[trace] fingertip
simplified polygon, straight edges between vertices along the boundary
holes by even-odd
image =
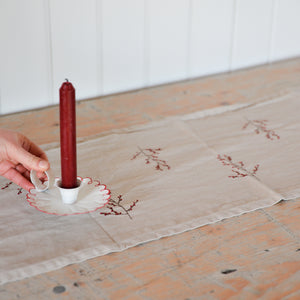
[[[38,163],[40,164],[38,165],[41,171],[47,171],[50,167],[50,166],[49,162],[45,160],[42,160]]]

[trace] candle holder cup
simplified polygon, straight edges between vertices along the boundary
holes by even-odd
[[[56,179],[54,185],[59,189],[63,204],[72,204],[76,202],[77,200],[79,191],[82,186],[82,182],[80,178],[77,178],[77,187],[73,188],[63,188],[61,185],[61,179]]]

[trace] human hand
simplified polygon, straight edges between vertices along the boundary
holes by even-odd
[[[0,175],[5,177],[28,191],[34,187],[30,180],[30,172],[32,169],[37,171],[41,177],[43,172],[47,171],[50,167],[46,154],[36,145],[26,137],[19,133],[12,131],[4,129],[0,129]]]

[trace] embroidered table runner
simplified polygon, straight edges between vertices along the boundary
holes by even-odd
[[[244,107],[232,106],[228,112],[208,111],[209,115],[204,116],[202,112],[181,117],[168,119],[143,126],[117,131],[78,144],[78,176],[89,177],[106,185],[111,192],[111,198],[106,206],[91,213],[78,215],[62,216],[47,214],[37,210],[26,201],[26,192],[3,178],[0,179],[1,188],[0,193],[0,283],[11,281],[53,270],[94,257],[116,251],[120,251],[144,242],[179,233],[227,218],[272,205],[283,199],[287,200],[300,196],[300,119],[298,114],[300,110],[299,94],[295,92],[279,98]],[[59,148],[54,148],[47,151],[55,175],[60,176],[60,165]]]

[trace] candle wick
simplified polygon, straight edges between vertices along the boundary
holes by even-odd
[[[66,79],[66,82],[70,82],[69,81],[66,77],[65,81]]]

